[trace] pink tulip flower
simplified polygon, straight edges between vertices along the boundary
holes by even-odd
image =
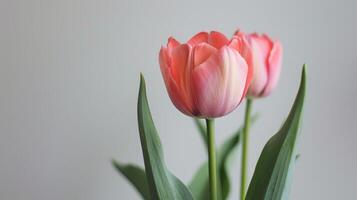
[[[280,42],[276,40],[273,40],[265,34],[259,35],[255,33],[251,34],[244,34],[241,32],[237,31],[235,35],[238,36],[246,35],[246,37],[251,47],[251,53],[253,57],[253,63],[254,72],[253,79],[249,87],[247,97],[264,97],[270,94],[277,85],[281,69],[282,57],[282,46]]]
[[[249,48],[249,44],[245,37],[238,35],[229,40],[222,34],[218,32],[200,32],[191,38],[187,43],[181,44],[171,36],[168,40],[167,46],[161,48],[159,56],[160,66],[163,77],[169,96],[176,108],[187,115],[203,118],[215,118],[223,116],[234,110],[240,103],[245,96],[252,78],[253,72],[250,63],[252,59]]]

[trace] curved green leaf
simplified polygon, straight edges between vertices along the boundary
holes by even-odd
[[[189,188],[192,193],[192,194],[196,200],[205,200],[209,199],[209,189],[208,164],[206,161],[204,164],[200,166],[200,167],[196,172],[191,181],[189,185]]]
[[[228,170],[228,163],[229,157],[233,154],[234,150],[238,145],[240,141],[240,136],[242,132],[243,128],[240,128],[237,132],[223,143],[220,148],[218,152],[218,167],[220,179],[221,189],[222,199],[225,200],[227,199],[230,192],[230,180]],[[252,123],[254,123],[254,119],[253,117]]]
[[[122,164],[114,160],[111,161],[113,165],[117,170],[119,172],[126,177],[129,182],[133,185],[143,198],[145,200],[150,200],[150,194],[146,176],[144,169],[140,167],[131,164],[125,165]]]
[[[306,83],[306,77],[305,66],[304,64],[299,90],[292,108],[289,115],[281,129],[269,140],[263,149],[255,169],[253,177],[248,189],[246,200],[283,200],[287,199],[289,191],[292,170],[296,159],[295,145],[298,134],[302,114],[305,95]]]
[[[188,200],[193,199],[192,195],[186,186],[169,172],[164,161],[164,158],[160,140],[157,131],[153,122],[148,103],[146,95],[146,87],[144,78],[141,74],[140,87],[138,101],[138,121],[140,136],[141,143],[145,166],[146,175],[150,190],[152,199],[159,200]]]

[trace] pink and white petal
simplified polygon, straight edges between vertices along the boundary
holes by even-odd
[[[235,35],[231,40],[228,45],[229,47],[233,48],[239,52],[245,59],[248,57],[250,57],[251,52],[251,48],[249,43],[247,39],[244,35],[238,36]]]
[[[195,105],[199,112],[199,115],[210,118],[220,117],[227,114],[235,109],[238,105],[243,94],[245,84],[248,71],[247,65],[245,61],[236,50],[230,48],[225,46],[200,65],[194,68],[192,76],[192,88],[194,96]]]
[[[283,51],[281,43],[279,41],[275,41],[277,42],[274,42],[273,47],[268,59],[268,82],[266,86],[262,95],[262,96],[266,96],[270,94],[271,92],[276,86],[278,82],[280,74],[282,62],[282,57]]]
[[[230,112],[239,105],[245,94],[247,80],[249,73],[249,68],[247,63],[245,59],[236,50],[229,48],[225,49],[228,53],[226,54],[224,65],[229,66],[230,66],[230,68],[227,72],[227,79],[228,81],[227,86],[228,90],[226,94],[226,106],[224,107],[228,108],[229,112]],[[225,62],[229,59],[229,63]],[[229,109],[229,105],[231,106]]]
[[[263,36],[256,36],[251,38],[251,40],[255,41],[256,44],[258,44],[261,50],[263,56],[266,60],[266,63],[273,46],[273,42],[270,39],[270,38],[265,35],[261,35]]]
[[[268,74],[266,64],[266,60],[264,54],[261,49],[259,44],[260,43],[255,40],[251,40],[251,44],[252,54],[253,59],[252,60],[254,68],[254,75],[248,90],[248,95],[251,96],[255,97],[259,97],[260,95],[263,91],[267,83],[268,79]]]
[[[190,39],[187,43],[192,46],[194,46],[201,43],[207,43],[208,41],[209,34],[206,32],[201,32],[197,34]]]
[[[217,49],[213,47],[207,43],[201,43],[194,47],[193,52],[193,69],[196,65],[197,66],[202,63],[210,57],[213,53],[217,52]]]
[[[247,63],[248,70],[247,75],[247,77],[243,94],[241,101],[243,100],[243,99],[246,95],[248,91],[250,85],[253,79],[254,75],[254,69],[253,58],[253,54],[252,49],[246,40],[245,40],[244,44],[245,46],[243,52],[243,57]]]
[[[229,46],[229,47],[234,49],[238,51],[240,54],[245,60],[247,64],[248,68],[248,72],[245,85],[244,87],[244,91],[241,100],[242,101],[246,94],[248,90],[250,84],[252,80],[254,72],[253,59],[251,50],[250,45],[243,35],[239,36],[241,37],[235,36],[232,37],[234,38],[230,41]]]
[[[234,37],[230,40],[232,41],[229,41],[228,46],[229,47],[234,49],[238,51],[239,52],[243,51],[242,50],[242,41],[236,36],[232,36]]]
[[[214,47],[218,49],[219,49],[225,45],[226,45],[230,42],[229,41],[226,37],[226,36],[221,33],[216,31],[212,31],[209,35],[208,43],[210,44]]]

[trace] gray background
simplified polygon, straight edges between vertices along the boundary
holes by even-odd
[[[230,36],[238,26],[245,31],[266,32],[282,41],[284,48],[283,68],[279,85],[271,96],[254,102],[254,112],[261,112],[261,117],[252,129],[250,148],[250,176],[263,146],[269,137],[278,129],[289,110],[297,90],[302,63],[308,63],[308,92],[302,134],[299,143],[300,159],[295,169],[291,200],[310,199],[355,199],[357,135],[354,130],[357,110],[354,99],[357,95],[355,85],[357,69],[356,43],[357,25],[355,19],[356,1],[311,0],[289,1],[284,0],[264,1],[251,0],[247,1],[186,1],[57,0],[1,0],[0,9],[0,199],[8,200],[71,199],[93,200],[102,199],[139,199],[138,195],[122,176],[118,175],[110,165],[110,158],[143,164],[136,121],[136,103],[140,71],[146,76],[151,109],[164,146],[167,164],[172,171],[185,182],[189,181],[193,172],[205,158],[204,148],[190,118],[183,115],[176,110],[168,98],[159,69],[158,56],[160,45],[165,44],[168,37],[172,35],[181,41],[185,41],[196,32],[203,30],[218,30]],[[233,113],[217,120],[217,141],[221,142],[242,123],[244,103]],[[235,179],[234,187],[238,189],[239,165],[235,164],[232,175]],[[230,199],[237,199],[239,193],[235,190]]]

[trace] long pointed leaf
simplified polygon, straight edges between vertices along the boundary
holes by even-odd
[[[208,164],[206,161],[204,164],[200,166],[200,167],[196,172],[193,177],[189,185],[189,188],[192,193],[192,194],[196,200],[204,200],[209,199],[209,185],[208,180],[209,182],[208,171]]]
[[[289,115],[281,129],[269,140],[263,149],[255,169],[253,177],[248,189],[246,200],[283,200],[287,199],[289,191],[292,170],[296,159],[295,145],[299,130],[305,95],[306,83],[306,77],[305,66],[304,64],[299,90],[292,108]]]
[[[144,169],[140,167],[131,164],[125,165],[122,164],[114,160],[112,162],[113,165],[117,170],[119,172],[124,176],[126,177],[129,182],[133,185],[140,194],[144,200],[150,200],[150,194],[146,176]]]
[[[148,103],[146,95],[146,87],[144,78],[141,75],[140,86],[138,101],[138,123],[139,127],[140,137],[144,160],[147,179],[149,186],[151,194],[152,199],[159,200],[189,200],[193,198],[190,192],[186,186],[169,172],[164,161],[164,158],[160,140],[157,131],[153,122]]]

